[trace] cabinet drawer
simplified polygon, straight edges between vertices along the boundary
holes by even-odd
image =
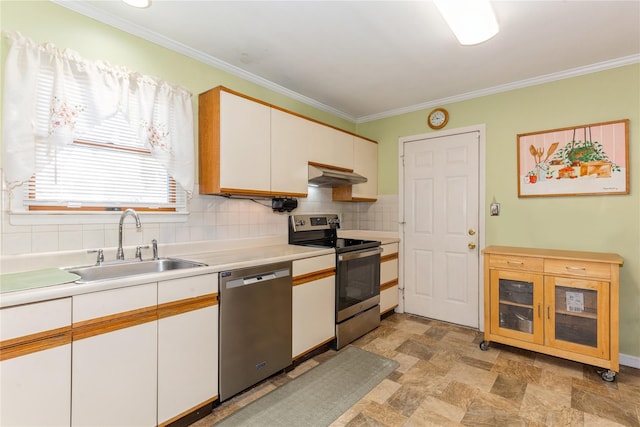
[[[294,278],[300,276],[306,275],[315,272],[335,268],[335,254],[328,254],[325,255],[302,259],[293,261],[292,269]]]
[[[548,273],[573,276],[578,277],[586,277],[593,278],[610,279],[611,265],[612,264],[573,260],[567,260],[547,259],[544,263],[544,272]]]
[[[387,244],[381,245],[382,252],[381,255],[382,257],[390,255],[396,253],[398,253],[398,243],[389,243],[391,244]]]
[[[202,275],[162,281],[158,283],[158,304],[163,304],[186,299],[199,297],[205,295],[216,293],[218,290],[218,274],[208,274]]]
[[[149,284],[139,285],[97,292],[73,296],[73,305],[72,309],[74,326],[75,327],[76,323],[130,312],[141,309],[156,309],[157,305],[157,283],[155,282]]]
[[[490,255],[489,266],[492,268],[498,268],[539,272],[543,272],[543,258],[538,258],[517,256],[497,255]]]
[[[42,333],[64,327],[70,327],[72,322],[71,302],[71,298],[64,298],[56,300],[29,304],[14,307],[10,307],[0,310],[0,341],[5,341],[16,338],[33,334]]]

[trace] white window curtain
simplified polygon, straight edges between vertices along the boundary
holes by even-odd
[[[36,171],[36,149],[44,144],[49,161],[53,162],[59,149],[74,142],[78,125],[84,115],[92,118],[91,126],[99,126],[102,121],[122,114],[141,142],[190,196],[194,185],[194,147],[191,93],[184,88],[172,85],[164,81],[100,61],[93,62],[82,59],[77,53],[67,49],[61,50],[50,44],[37,44],[16,32],[2,31],[9,43],[5,67],[4,86],[2,157],[5,182],[8,189],[23,185]],[[51,75],[54,81],[45,101],[49,107],[48,125],[37,124],[36,105],[42,105],[42,91],[37,88],[42,75]],[[80,85],[90,88],[90,93],[79,102],[77,97],[72,96]]]

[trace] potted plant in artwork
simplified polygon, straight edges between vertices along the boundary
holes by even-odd
[[[561,161],[564,165],[573,167],[577,169],[576,175],[583,176],[610,177],[612,172],[621,172],[620,167],[610,161],[601,143],[597,141],[592,141],[590,128],[585,128],[585,141],[580,140],[576,141],[574,128],[572,141],[568,142],[564,147],[559,150],[554,158]]]

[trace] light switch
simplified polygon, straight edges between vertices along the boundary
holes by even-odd
[[[500,204],[495,202],[492,202],[490,206],[490,215],[493,216],[499,216],[500,212]]]

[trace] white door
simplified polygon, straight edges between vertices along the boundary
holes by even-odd
[[[480,131],[473,131],[443,136],[428,137],[404,142],[402,146],[404,157],[402,198],[404,217],[403,237],[404,247],[404,309],[409,313],[472,327],[479,327],[479,247],[478,243],[479,207],[479,151]]]

